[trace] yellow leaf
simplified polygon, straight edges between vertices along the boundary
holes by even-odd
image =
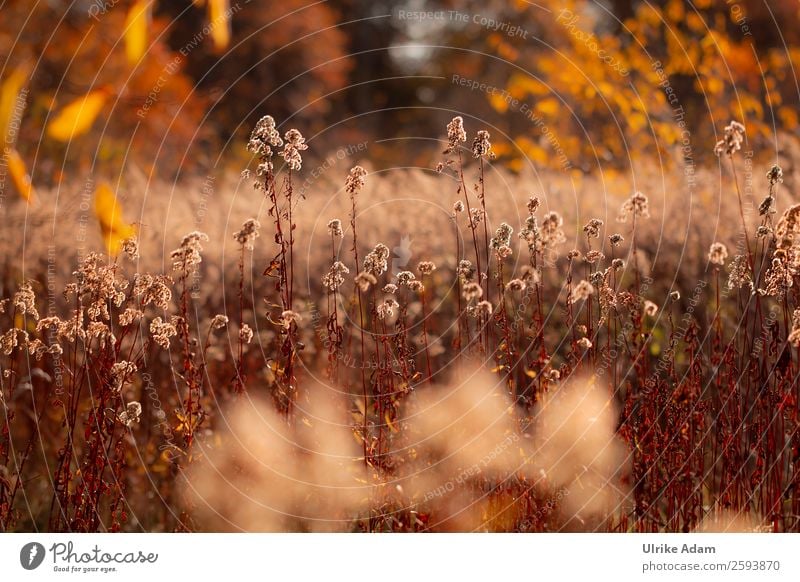
[[[8,158],[7,162],[9,174],[16,189],[20,196],[25,200],[30,203],[33,197],[34,191],[32,186],[31,179],[28,173],[24,162],[15,148],[8,150]]]
[[[106,91],[101,89],[93,91],[73,101],[63,108],[60,113],[48,124],[48,135],[54,139],[65,142],[88,131],[99,114],[104,105],[108,95]]]
[[[130,7],[126,17],[125,28],[125,39],[126,55],[129,63],[136,64],[145,53],[147,46],[147,37],[150,13],[150,0],[139,0]]]
[[[100,224],[102,234],[107,251],[110,256],[116,256],[120,251],[124,241],[134,236],[136,232],[135,228],[123,220],[121,207],[114,193],[108,184],[100,183],[95,192],[95,213]]]
[[[553,98],[547,98],[536,103],[536,110],[540,113],[546,116],[554,116],[558,112],[559,108],[559,103],[557,99]]]
[[[220,51],[226,48],[230,41],[229,0],[208,0],[208,18],[210,23],[211,35],[216,50]]]
[[[508,101],[500,94],[490,94],[489,99],[490,105],[499,113],[505,113],[508,109]]]
[[[18,97],[28,75],[21,68],[13,71],[2,84],[0,88],[0,140],[6,142],[9,130],[15,111],[19,109],[18,104]]]

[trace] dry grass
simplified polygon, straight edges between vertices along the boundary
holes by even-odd
[[[91,184],[40,192],[38,206],[5,205],[5,223],[24,225],[2,230],[2,377],[3,429],[0,439],[0,524],[4,530],[529,531],[683,531],[724,527],[796,531],[800,525],[798,446],[798,216],[782,184],[736,151],[735,125],[721,147],[722,172],[700,169],[688,204],[682,169],[645,164],[631,176],[512,175],[490,164],[487,133],[467,143],[457,123],[451,124],[442,170],[416,169],[353,171],[341,160],[325,173],[299,165],[306,145],[298,132],[276,137],[266,120],[249,145],[256,158],[252,177],[164,184],[126,175],[120,204],[139,225],[138,244],[111,262],[88,251],[103,247],[92,210]],[[758,205],[770,192],[777,214],[759,214]],[[726,287],[729,264],[738,264],[734,289]],[[322,279],[337,260],[339,278]],[[709,246],[724,242],[728,257]]]

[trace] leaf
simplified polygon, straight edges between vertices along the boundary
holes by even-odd
[[[397,426],[393,421],[390,416],[388,409],[385,413],[384,418],[388,427],[389,427],[391,431],[395,433],[399,432]]]
[[[229,45],[230,39],[229,0],[208,0],[208,17],[210,25],[212,39],[216,50],[220,51],[225,49]]]
[[[23,87],[27,77],[26,73],[23,69],[19,68],[13,71],[0,86],[0,138],[5,144],[10,126],[15,112],[18,108],[17,104],[19,95]]]
[[[107,251],[110,256],[115,256],[120,252],[123,242],[136,234],[135,228],[130,224],[124,221],[122,215],[122,208],[110,186],[105,183],[100,183],[95,192],[95,213],[100,224],[102,234]]]
[[[20,196],[29,203],[33,200],[34,190],[32,186],[31,179],[28,173],[24,162],[20,155],[16,149],[9,149],[8,154],[7,163],[10,176],[15,187]]]
[[[125,41],[126,55],[129,63],[136,64],[144,54],[147,48],[148,32],[150,13],[150,0],[137,0],[130,8],[126,16],[124,37]]]
[[[47,132],[50,137],[57,140],[66,142],[77,136],[82,134],[89,130],[102,109],[108,96],[107,91],[102,89],[89,92],[84,96],[76,99],[63,108],[59,114],[49,123]]]

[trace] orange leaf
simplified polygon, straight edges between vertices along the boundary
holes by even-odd
[[[26,80],[27,76],[26,72],[21,68],[13,71],[2,84],[0,88],[0,138],[5,142],[15,111],[19,110],[18,99],[21,90]]]
[[[122,217],[122,208],[110,186],[105,183],[100,183],[95,192],[95,213],[100,224],[102,236],[109,255],[116,256],[121,249],[124,241],[135,235],[136,231],[132,225],[125,222]]]
[[[211,35],[216,50],[220,51],[226,48],[230,41],[229,0],[208,0],[208,18],[210,23]]]
[[[126,17],[125,28],[125,39],[126,55],[129,63],[136,64],[145,53],[147,46],[149,18],[150,18],[150,0],[139,0],[130,7]]]
[[[34,192],[31,181],[24,162],[15,148],[8,150],[8,169],[13,183],[20,196],[28,202],[32,200]]]
[[[59,114],[49,123],[47,132],[50,137],[57,140],[66,142],[77,136],[82,134],[89,130],[102,109],[108,96],[106,90],[95,90],[73,101],[63,108]]]

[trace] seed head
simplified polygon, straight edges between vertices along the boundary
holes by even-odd
[[[367,171],[358,164],[351,169],[345,182],[345,189],[348,194],[354,195],[365,186],[365,178],[367,175]]]
[[[649,218],[649,213],[648,198],[642,193],[637,191],[632,194],[632,196],[623,203],[620,209],[620,213],[617,220],[620,222],[626,222],[630,217],[637,218]]]
[[[341,220],[337,219],[331,219],[327,225],[329,234],[333,237],[343,237],[343,232]]]
[[[593,218],[584,226],[583,230],[586,234],[588,238],[599,238],[599,228],[603,225],[603,221],[599,219]]]
[[[448,147],[443,153],[448,154],[453,153],[458,148],[460,143],[466,142],[467,136],[464,128],[463,119],[461,116],[455,116],[447,126]]]
[[[300,170],[302,166],[302,158],[300,152],[308,149],[305,139],[299,131],[295,129],[290,129],[284,136],[285,143],[284,148],[280,155],[282,156],[291,170],[296,171]]]
[[[725,264],[725,260],[728,256],[727,247],[723,244],[718,242],[714,242],[710,247],[708,255],[708,259],[710,263],[721,266]]]
[[[139,422],[142,411],[142,405],[137,401],[132,401],[127,404],[125,411],[119,412],[118,419],[124,426],[129,427],[135,422]]]
[[[250,218],[244,222],[240,231],[234,233],[233,237],[240,245],[249,250],[253,250],[254,246],[254,241],[259,235],[260,223],[256,219]]]
[[[436,266],[433,262],[429,261],[421,261],[418,266],[418,270],[421,275],[430,275],[435,269],[436,271]]]
[[[581,280],[575,287],[572,291],[569,303],[574,303],[588,299],[594,292],[594,288],[592,284],[587,281]]]
[[[323,286],[332,291],[334,291],[340,287],[344,282],[344,275],[349,274],[349,270],[342,262],[336,261],[332,266],[328,273],[323,276],[322,281]]]
[[[490,135],[488,131],[480,130],[473,141],[472,148],[473,157],[477,158],[492,157]]]
[[[478,283],[474,282],[469,282],[463,285],[462,293],[464,297],[468,302],[479,299],[483,296],[483,289]]]
[[[729,125],[724,128],[724,134],[723,139],[717,142],[714,148],[714,152],[719,158],[723,153],[730,156],[735,152],[740,150],[745,136],[745,127],[740,123],[736,121],[731,121]]]
[[[367,291],[371,285],[375,285],[377,281],[376,277],[370,273],[365,271],[363,271],[355,277],[355,282],[359,289],[363,292]]]
[[[247,150],[259,156],[267,162],[271,171],[272,168],[271,159],[273,155],[273,148],[278,148],[284,144],[277,129],[274,118],[267,114],[258,121],[251,135],[247,145]]]
[[[171,322],[163,322],[161,317],[157,317],[152,320],[149,328],[153,341],[164,349],[169,349],[170,342],[170,338],[176,335],[177,331],[175,325]]]
[[[388,260],[390,253],[389,249],[383,243],[378,243],[370,253],[368,253],[364,260],[364,271],[377,277],[387,271],[388,267]]]

